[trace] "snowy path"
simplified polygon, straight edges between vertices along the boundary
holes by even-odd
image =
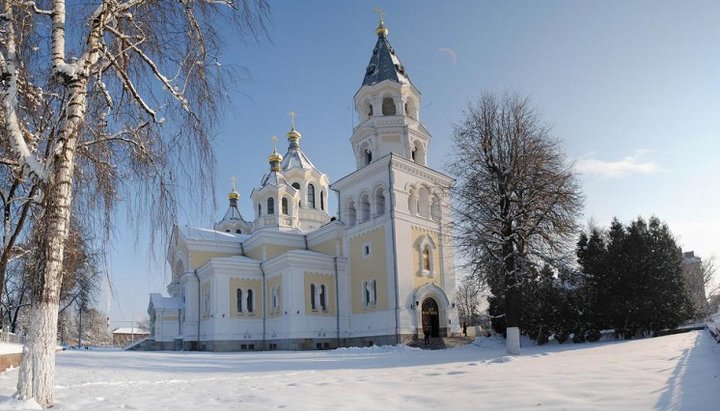
[[[378,347],[305,352],[227,353],[144,353],[113,351],[67,351],[59,354],[55,409],[68,410],[150,409],[154,410],[263,409],[353,409],[374,410],[477,409],[610,410],[720,410],[720,345],[713,342],[706,330],[652,339],[613,343],[528,347],[517,357],[505,357],[500,340],[484,340],[480,345],[440,351],[424,351],[407,348]],[[0,408],[18,407],[17,403],[8,402],[17,377],[17,370],[0,375]]]

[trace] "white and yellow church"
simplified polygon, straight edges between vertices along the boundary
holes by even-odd
[[[288,149],[284,156],[274,150],[268,158],[269,171],[250,195],[254,212],[252,222],[244,218],[237,207],[239,195],[233,186],[226,214],[212,229],[175,226],[166,258],[173,275],[167,288],[169,297],[151,293],[149,305],[151,336],[140,349],[191,349],[216,351],[317,349],[407,342],[429,333],[433,338],[459,333],[449,199],[450,177],[426,166],[431,135],[420,120],[420,95],[387,38],[388,30],[381,21],[376,31],[378,37],[361,86],[354,97],[359,123],[353,130],[350,141],[358,169],[334,182],[313,164],[301,147],[301,133],[293,127],[287,135]],[[328,199],[332,189],[338,200],[337,216],[330,218]]]

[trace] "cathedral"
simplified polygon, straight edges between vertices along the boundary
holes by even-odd
[[[282,156],[275,148],[268,158],[268,170],[250,196],[253,206],[253,218],[245,218],[238,209],[239,194],[233,185],[226,214],[211,228],[175,226],[166,258],[173,274],[167,296],[151,293],[148,310],[152,335],[138,349],[174,349],[224,351],[259,350],[299,350],[404,343],[425,335],[440,337],[459,333],[452,240],[449,189],[454,181],[450,177],[426,166],[431,135],[420,120],[421,96],[388,40],[388,30],[381,20],[376,32],[377,39],[361,85],[354,98],[359,124],[353,129],[350,139],[357,170],[333,182],[313,164],[301,145],[302,134],[293,126],[287,134],[287,152]],[[337,193],[337,215],[331,218],[328,203],[330,189]]]

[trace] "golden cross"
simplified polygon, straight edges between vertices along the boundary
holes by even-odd
[[[378,17],[381,24],[384,20],[384,17],[385,13],[379,6],[377,6],[372,10],[378,14]]]
[[[237,178],[236,176],[232,176],[230,179],[232,184],[232,190],[235,191],[236,191],[236,184]]]
[[[294,111],[292,111],[288,113],[291,121],[292,128],[294,129],[295,127],[295,122],[297,115]]]
[[[271,140],[273,141],[273,147],[274,151],[277,151],[276,145],[278,140],[279,140],[277,136],[272,136]]]

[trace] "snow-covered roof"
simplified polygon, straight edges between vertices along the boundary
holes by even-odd
[[[140,334],[144,335],[148,335],[151,334],[147,331],[143,329],[135,327],[136,328],[126,327],[120,327],[120,328],[113,329],[112,334],[133,334],[137,335]]]
[[[158,293],[150,293],[150,304],[156,309],[182,309],[184,306],[183,300],[181,298],[173,297],[165,297]]]
[[[248,235],[223,232],[209,229],[185,226],[177,226],[185,238],[193,240],[212,241],[235,242],[241,242],[246,239]]]

